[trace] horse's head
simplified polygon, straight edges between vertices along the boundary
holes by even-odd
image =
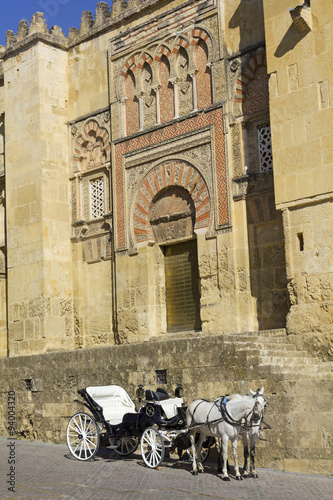
[[[261,389],[258,388],[255,392],[250,389],[250,392],[255,401],[252,414],[251,420],[255,422],[257,422],[261,420],[264,416],[265,409],[267,405],[267,402],[263,395],[264,389],[263,385]]]

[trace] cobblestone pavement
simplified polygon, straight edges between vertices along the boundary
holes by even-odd
[[[195,477],[190,474],[191,467],[190,463],[166,458],[160,470],[149,469],[145,466],[139,453],[126,457],[118,457],[112,452],[101,448],[93,461],[79,462],[70,455],[66,446],[15,440],[15,447],[9,439],[0,438],[0,500],[60,499],[129,500],[187,500],[207,500],[211,499],[232,500],[283,500],[333,500],[333,478],[329,477],[301,474],[296,474],[259,469],[259,478],[237,481],[232,478],[230,482],[223,482],[216,472],[216,466],[212,463],[205,464],[205,473]],[[15,454],[15,492],[7,491],[10,485],[7,481],[10,468],[8,461],[11,449]]]

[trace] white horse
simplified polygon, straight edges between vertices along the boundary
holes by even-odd
[[[255,447],[259,437],[259,433],[260,429],[271,429],[270,425],[263,421],[263,414],[256,424],[254,421],[250,427],[244,426],[240,432],[242,440],[244,453],[244,463],[242,476],[245,478],[258,478],[258,475],[255,469]],[[223,460],[222,447],[222,439],[216,439],[216,445],[218,456],[218,473],[222,473],[222,464]],[[237,394],[230,396],[227,399],[239,399],[244,397]],[[254,397],[260,393],[259,388],[256,393],[250,389],[250,393]],[[248,461],[250,455],[250,467],[248,467]],[[263,393],[263,388],[261,394]]]
[[[258,434],[266,403],[262,388],[249,396],[234,395],[227,398],[219,397],[213,403],[202,399],[195,401],[188,407],[186,414],[186,422],[189,432],[192,447],[193,465],[193,474],[197,475],[198,471],[203,472],[204,470],[199,458],[202,443],[207,436],[212,436],[218,439],[221,437],[223,458],[222,479],[226,481],[230,480],[227,470],[227,455],[229,438],[232,444],[235,472],[236,479],[240,480],[242,477],[239,471],[238,463],[237,444],[239,434],[243,432],[247,438]],[[199,440],[195,446],[195,433],[200,432]],[[258,437],[253,439],[254,446]]]

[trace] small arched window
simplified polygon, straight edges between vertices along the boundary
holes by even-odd
[[[160,95],[160,119],[162,123],[172,120],[174,117],[174,89],[172,84],[169,80],[170,76],[170,65],[168,59],[163,55],[160,62],[159,69],[159,77],[161,86],[159,91]]]
[[[198,109],[201,109],[210,106],[212,103],[212,101],[211,71],[207,64],[208,64],[208,49],[206,44],[204,40],[200,39],[197,45],[196,50],[196,65],[198,69],[198,72],[196,76],[197,90]]]
[[[133,72],[129,69],[125,81],[125,90],[127,99],[126,104],[126,132],[128,136],[139,131],[139,103],[137,98],[135,95],[135,78]]]

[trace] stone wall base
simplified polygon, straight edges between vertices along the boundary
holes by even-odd
[[[157,386],[165,387],[172,394],[179,381],[183,384],[186,399],[188,403],[199,397],[212,398],[235,392],[246,394],[249,390],[263,386],[269,403],[265,420],[272,426],[272,430],[262,431],[261,437],[265,439],[257,444],[256,466],[283,470],[327,474],[333,474],[333,408],[332,404],[333,378],[329,363],[320,363],[289,343],[284,330],[258,332],[239,335],[193,336],[134,344],[46,354],[26,357],[4,358],[0,364],[1,387],[0,402],[0,435],[7,436],[7,407],[8,391],[15,391],[16,435],[24,439],[60,443],[66,443],[65,431],[69,418],[82,407],[73,401],[78,397],[77,390],[90,385],[102,385],[117,384],[123,386],[133,399],[138,383],[155,390]],[[165,385],[157,384],[156,370],[166,370],[167,381]]]

